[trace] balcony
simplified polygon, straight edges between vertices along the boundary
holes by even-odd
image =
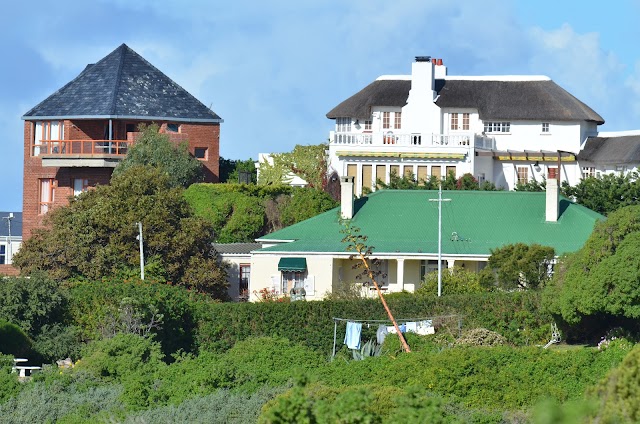
[[[132,141],[124,140],[43,140],[39,143],[32,146],[32,156],[38,156],[42,158],[42,167],[116,167],[119,162],[124,158]]]
[[[407,149],[432,148],[440,149],[455,148],[471,149],[469,148],[490,150],[495,148],[495,139],[482,135],[472,133],[454,134],[448,135],[444,134],[422,133],[395,133],[391,131],[384,133],[345,133],[331,132],[330,137],[330,145],[345,146],[381,147],[390,148],[399,147],[403,150]]]

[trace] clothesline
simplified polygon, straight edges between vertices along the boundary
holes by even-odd
[[[333,344],[332,357],[335,357],[336,352],[337,332],[337,326],[338,322],[350,322],[366,324],[369,328],[369,324],[374,324],[393,323],[390,319],[379,320],[373,319],[361,320],[363,319],[351,319],[347,318],[333,317],[334,323],[334,331]],[[398,325],[402,323],[425,321],[432,321],[435,319],[445,319],[458,318],[458,330],[461,331],[462,319],[460,315],[441,315],[422,318],[404,318],[395,320]]]

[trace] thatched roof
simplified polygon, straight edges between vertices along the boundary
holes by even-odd
[[[636,164],[640,163],[640,135],[629,135],[625,136],[605,137],[589,137],[586,142],[584,148],[578,153],[578,160],[581,161],[603,164]]]
[[[590,108],[551,80],[532,80],[510,81],[458,79],[449,78],[444,80],[436,80],[436,90],[439,96],[435,104],[442,108],[470,108],[478,110],[480,118],[485,121],[490,120],[584,121],[593,121],[599,124],[604,124],[603,118]],[[364,119],[370,117],[372,107],[377,106],[401,107],[405,105],[411,86],[411,80],[376,80],[359,92],[342,102],[327,114],[327,118],[348,117]]]

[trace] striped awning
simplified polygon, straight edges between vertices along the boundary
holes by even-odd
[[[435,159],[464,159],[466,154],[443,152],[382,152],[360,151],[337,151],[336,155],[340,157],[348,156],[353,157],[376,157],[399,158],[412,158]]]
[[[278,271],[304,271],[307,269],[306,258],[300,257],[288,257],[286,258],[280,258],[278,265]]]

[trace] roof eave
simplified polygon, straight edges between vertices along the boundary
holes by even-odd
[[[101,119],[122,119],[141,120],[164,121],[180,122],[201,123],[222,123],[225,121],[221,118],[212,118],[208,119],[192,118],[180,118],[172,117],[150,116],[128,115],[63,115],[41,116],[33,116],[25,115],[20,118],[25,121],[48,120],[75,119],[78,120]]]

